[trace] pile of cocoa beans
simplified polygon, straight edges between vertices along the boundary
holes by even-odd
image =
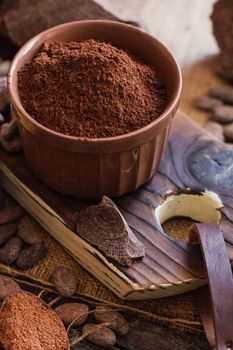
[[[2,62],[0,58],[0,145],[7,151],[12,153],[16,153],[21,151],[21,144],[18,127],[17,123],[16,118],[12,117],[10,110],[10,101],[7,86],[7,75],[10,64],[10,61],[3,61]]]
[[[6,194],[0,188],[0,263],[18,268],[19,269],[24,270],[32,267],[45,257],[47,251],[41,231],[40,227],[33,218],[25,214],[22,208],[17,204]]]
[[[200,96],[195,99],[195,106],[202,110],[210,113],[211,117],[211,121],[208,121],[205,126],[205,129],[212,133],[215,136],[222,141],[227,142],[229,146],[233,147],[233,88],[230,84],[226,84],[210,88],[205,95]]]
[[[52,274],[51,280],[52,280],[56,289],[62,292],[61,298],[55,298],[47,304],[53,308],[64,324],[68,332],[71,348],[81,341],[90,342],[101,348],[108,348],[114,346],[117,342],[117,336],[125,336],[129,331],[129,324],[125,317],[120,312],[109,306],[103,305],[102,304],[98,305],[82,301],[81,303],[67,298],[63,301],[63,297],[71,296],[76,293],[77,281],[74,274],[69,270],[63,267],[56,267]],[[11,278],[4,275],[0,275],[0,302],[4,301],[9,296],[22,290],[19,284]],[[58,302],[59,306],[55,306]]]

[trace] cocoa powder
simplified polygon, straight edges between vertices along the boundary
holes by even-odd
[[[108,43],[98,42],[94,40],[88,40],[79,43],[75,42],[65,43],[45,43],[41,50],[31,62],[25,65],[18,75],[19,92],[22,103],[26,111],[37,121],[48,128],[67,135],[95,138],[121,135],[142,128],[157,118],[164,110],[166,103],[166,88],[162,75],[156,68],[144,63],[130,53],[117,48]]]

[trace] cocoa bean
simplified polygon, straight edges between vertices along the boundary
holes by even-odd
[[[40,226],[38,224],[34,219],[28,216],[24,216],[20,221],[18,227],[18,235],[22,240],[28,244],[32,245],[35,244],[39,244],[43,242],[43,239]]]
[[[8,296],[12,294],[20,291],[21,289],[19,285],[12,279],[6,276],[2,275],[0,275],[0,300],[3,300]]]
[[[197,107],[202,110],[207,111],[213,111],[215,107],[220,106],[222,105],[222,101],[216,98],[211,97],[207,95],[201,95],[195,99],[195,103],[196,107]]]
[[[4,244],[13,237],[16,232],[17,228],[17,225],[14,223],[9,223],[11,224],[1,225],[0,228],[0,246],[2,246]]]
[[[224,127],[224,134],[225,138],[229,141],[233,141],[233,123],[230,124],[225,126]]]
[[[233,104],[233,87],[229,85],[221,85],[219,86],[214,87],[210,89],[209,88],[208,95],[221,100],[230,104]]]
[[[7,78],[5,77],[0,77],[0,111],[2,111],[6,108],[7,104],[9,104],[10,101],[7,86]]]
[[[46,247],[43,243],[41,244],[36,244],[28,247],[24,249],[20,252],[18,257],[16,261],[16,266],[20,269],[24,270],[32,267],[35,265],[46,256],[47,251]]]
[[[51,278],[52,283],[54,283],[56,289],[59,294],[65,297],[70,297],[75,294],[75,293],[77,289],[77,280],[75,275],[69,269],[62,267],[56,267],[53,271]]]
[[[224,124],[230,123],[233,122],[233,106],[227,105],[221,105],[223,106],[218,106],[214,108],[214,114],[213,119],[218,122]]]
[[[5,140],[0,133],[0,142],[4,150],[11,153],[17,153],[21,151],[22,150],[22,146],[20,137],[18,136],[10,140]]]
[[[3,224],[18,220],[23,214],[23,209],[19,206],[14,203],[13,200],[8,197],[5,202],[4,208],[0,210],[0,224]]]
[[[116,336],[114,332],[110,329],[107,327],[98,328],[98,326],[93,324],[88,324],[83,327],[83,333],[84,335],[90,332],[93,332],[87,335],[87,339],[91,342],[96,345],[101,346],[105,348],[110,347],[115,345],[116,341]]]
[[[1,126],[1,134],[4,139],[5,140],[9,140],[13,138],[19,134],[19,131],[17,122],[16,118],[14,118],[8,123],[6,123]]]
[[[0,76],[6,76],[8,73],[9,68],[11,63],[11,61],[10,61],[4,60],[6,61],[1,61],[0,64]]]
[[[219,140],[224,141],[223,128],[221,125],[215,122],[209,121],[211,122],[207,122],[205,126],[205,129],[209,132],[214,136],[218,138]]]
[[[129,325],[125,317],[118,312],[111,310],[109,307],[105,306],[97,306],[95,312],[94,311],[94,316],[97,322],[100,323],[108,322],[109,323],[108,327],[110,328],[118,334],[122,335],[126,335],[128,333],[129,329]]]
[[[9,265],[13,263],[17,258],[21,249],[22,249],[23,245],[23,241],[18,237],[13,237],[4,245],[2,249],[0,249],[0,262],[4,264]]]
[[[65,325],[69,325],[69,324],[73,323],[73,325],[79,325],[85,322],[87,318],[89,309],[88,305],[79,303],[68,303],[58,306],[55,310]]]

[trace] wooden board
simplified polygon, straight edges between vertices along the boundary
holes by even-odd
[[[230,259],[233,261],[233,156],[233,151],[204,131],[183,114],[179,112],[174,120],[168,144],[159,171],[152,179],[150,183],[134,193],[123,197],[116,201],[126,220],[139,239],[145,244],[146,256],[141,260],[137,261],[128,269],[119,266],[110,261],[101,253],[78,236],[75,227],[77,213],[84,207],[90,204],[57,193],[49,189],[33,177],[24,160],[23,155],[10,155],[1,150],[0,157],[0,179],[5,189],[51,233],[83,266],[120,297],[131,299],[144,299],[154,297],[162,297],[182,293],[197,287],[205,283],[205,275],[200,255],[197,247],[173,239],[165,234],[161,226],[162,221],[169,218],[169,214],[157,208],[167,202],[167,198],[178,198],[175,208],[176,214],[191,216],[200,221],[208,221],[220,222],[223,230]],[[184,211],[179,205],[183,200],[185,208],[190,207],[192,212]],[[219,195],[209,201],[208,197],[211,191]],[[195,215],[196,210],[200,205],[201,211]],[[207,191],[204,196],[196,195]],[[183,197],[176,197],[183,193]],[[187,198],[192,200],[187,202]]]

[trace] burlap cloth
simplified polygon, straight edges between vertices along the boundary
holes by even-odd
[[[182,295],[167,298],[143,301],[124,301],[115,296],[115,295],[92,276],[80,265],[72,258],[66,250],[38,225],[38,229],[43,232],[48,251],[47,257],[36,266],[26,271],[19,271],[13,268],[0,264],[0,271],[13,277],[36,285],[42,285],[46,288],[54,288],[50,281],[50,276],[55,266],[62,266],[67,267],[73,271],[77,277],[78,281],[78,287],[77,294],[81,296],[97,302],[104,302],[109,303],[114,306],[121,305],[122,309],[133,310],[140,316],[151,320],[156,323],[179,329],[184,332],[199,333],[203,333],[203,331],[193,292]],[[187,240],[188,235],[188,231],[192,221],[187,219],[176,218],[168,221],[163,227],[168,234],[179,239]]]

